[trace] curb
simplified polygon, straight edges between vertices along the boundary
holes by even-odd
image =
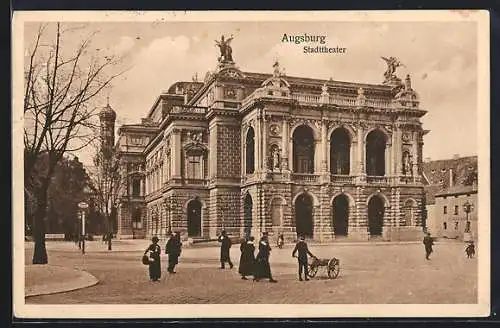
[[[25,298],[36,296],[44,295],[48,295],[62,293],[81,289],[97,285],[100,281],[94,276],[86,271],[60,266],[50,265],[46,267],[53,268],[60,268],[60,270],[69,272],[70,271],[77,277],[69,281],[61,283],[53,283],[45,285],[39,286],[35,285],[30,288],[25,287]]]

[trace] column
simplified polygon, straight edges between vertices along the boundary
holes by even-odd
[[[262,130],[261,117],[261,113],[257,114],[256,124],[255,139],[254,137],[255,153],[254,163],[255,171],[256,173],[261,172],[262,152]]]
[[[323,172],[327,172],[328,170],[327,154],[328,154],[327,126],[327,122],[326,120],[322,120],[321,131],[321,144],[322,150],[321,167],[321,171]]]
[[[263,123],[262,134],[263,142],[262,161],[262,168],[264,172],[266,172],[268,167],[267,165],[268,161],[267,142],[267,134],[268,136],[267,128],[268,126],[266,118],[264,114],[262,118],[263,119]]]
[[[418,175],[418,147],[419,135],[418,131],[413,131],[412,136],[412,156],[413,154],[412,163],[412,175],[415,182]]]
[[[395,126],[393,131],[392,140],[393,147],[392,152],[393,154],[392,159],[393,163],[392,167],[394,171],[393,172],[393,176],[397,176],[401,175],[401,162],[402,158],[401,149],[401,132],[399,126]]]
[[[362,125],[358,125],[357,138],[358,149],[357,150],[357,159],[358,175],[366,175],[364,161],[364,134],[364,130]]]
[[[391,165],[392,145],[389,141],[386,145],[385,154],[385,176],[387,176],[387,177],[392,175]]]
[[[209,130],[209,144],[210,148],[209,157],[209,180],[216,178],[217,172],[217,127],[216,123],[210,123]],[[245,159],[244,155],[244,147],[242,147],[242,157],[240,158]],[[244,171],[245,170],[244,165],[245,167],[245,160],[244,159],[242,165]],[[246,144],[245,143],[245,139],[244,137],[242,145]],[[171,167],[171,172],[173,172],[172,169]]]
[[[181,130],[177,129],[174,129],[172,135],[173,135],[172,152],[171,161],[172,173],[172,177],[180,179],[181,177]]]
[[[283,170],[289,170],[290,168],[288,164],[289,164],[289,152],[289,127],[287,119],[283,116],[282,129],[282,166]]]

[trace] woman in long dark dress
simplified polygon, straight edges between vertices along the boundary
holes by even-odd
[[[264,278],[268,278],[270,282],[274,283],[277,282],[272,276],[270,268],[269,260],[271,248],[269,244],[267,233],[264,234],[259,243],[259,251],[256,257],[256,268],[254,277],[254,281],[258,281]]]
[[[171,236],[167,242],[165,251],[168,256],[168,267],[167,271],[172,274],[173,274],[177,273],[174,271],[175,267],[178,263],[178,259],[181,253],[181,250],[182,244],[180,240],[180,235],[177,231],[177,233],[171,235]]]
[[[240,248],[241,254],[239,266],[239,272],[243,280],[247,280],[246,276],[254,275],[255,258],[254,253],[255,249],[254,242],[254,237],[249,237],[248,240],[245,240],[241,243]]]
[[[151,281],[158,281],[161,277],[161,250],[158,244],[159,239],[155,235],[152,239],[152,242],[149,246],[144,253],[145,256],[148,253],[150,261],[149,262],[149,275]]]

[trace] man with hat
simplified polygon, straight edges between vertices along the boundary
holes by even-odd
[[[292,257],[296,257],[296,253],[298,252],[299,275],[299,281],[302,281],[302,273],[304,270],[304,276],[306,281],[308,281],[309,280],[308,275],[308,255],[314,258],[316,258],[308,249],[307,243],[305,242],[305,238],[301,235],[292,253]]]
[[[225,265],[226,261],[229,265],[231,270],[233,267],[233,263],[231,262],[230,255],[230,248],[232,244],[231,240],[230,239],[226,234],[225,230],[221,230],[221,234],[218,238],[218,240],[221,244],[220,259],[221,266],[220,269],[225,269]]]

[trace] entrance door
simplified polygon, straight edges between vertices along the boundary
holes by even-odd
[[[296,231],[297,235],[301,236],[302,235],[306,237],[313,237],[313,214],[312,216],[313,202],[312,197],[304,193],[299,196],[298,197],[295,203],[295,211]]]
[[[340,196],[335,197],[333,201],[332,215],[333,225],[335,236],[348,236],[348,220],[349,214],[348,201],[347,196],[343,195],[338,195]]]
[[[188,224],[188,236],[201,236],[201,205],[200,201],[196,200],[193,200],[188,203],[187,213],[188,211],[188,216],[187,220]]]
[[[252,212],[253,202],[251,197],[249,193],[245,196],[244,203],[244,235],[248,237],[249,236],[251,235],[252,223]]]
[[[373,196],[370,200],[368,206],[368,216],[369,230],[370,236],[381,236],[383,227],[384,209],[384,203],[380,196]]]

